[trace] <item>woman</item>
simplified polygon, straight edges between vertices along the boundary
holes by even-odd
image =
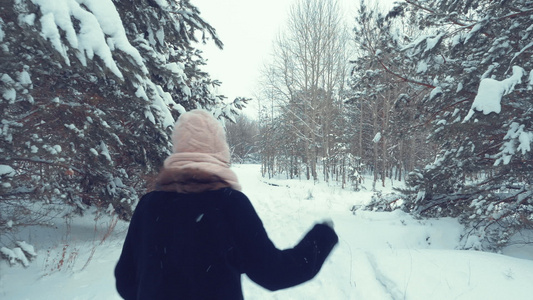
[[[120,295],[127,299],[242,299],[241,274],[245,274],[256,283],[272,291],[297,285],[314,277],[339,239],[329,224],[316,224],[293,249],[278,250],[269,239],[260,219],[247,197],[241,192],[237,177],[229,168],[230,154],[223,128],[211,114],[202,110],[194,110],[181,115],[172,132],[173,152],[165,161],[163,169],[157,178],[156,190],[143,196],[135,209],[119,260],[115,270],[116,286]]]

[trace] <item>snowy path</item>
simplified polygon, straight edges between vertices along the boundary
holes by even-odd
[[[462,227],[452,218],[420,222],[401,212],[382,213],[359,211],[354,215],[349,211],[352,206],[369,202],[371,192],[355,193],[305,181],[267,180],[260,177],[258,166],[244,165],[234,167],[243,186],[243,191],[250,198],[262,220],[270,237],[279,248],[293,247],[314,223],[329,218],[333,219],[340,241],[315,279],[296,287],[272,293],[258,286],[243,276],[244,299],[367,299],[371,300],[404,299],[533,299],[533,261],[487,253],[455,250]],[[73,224],[69,236],[63,236],[58,230],[33,232],[29,237],[38,248],[39,257],[26,269],[7,267],[4,262],[0,263],[0,299],[66,299],[119,299],[114,289],[113,269],[119,255],[127,224],[119,223],[112,237],[102,244],[98,243],[109,221],[102,219],[98,231],[94,230],[93,216],[86,216],[82,224]],[[64,261],[61,270],[54,269],[63,257]],[[280,186],[270,185],[264,182],[275,183]],[[46,246],[38,247],[39,242]]]
[[[313,224],[326,218],[333,218],[340,242],[316,278],[305,284],[289,289],[272,293],[264,290],[245,279],[245,299],[444,299],[532,299],[533,289],[533,261],[517,259],[495,254],[455,250],[461,231],[459,224],[453,218],[420,222],[401,212],[382,213],[358,211],[355,216],[349,211],[352,206],[367,203],[372,195],[369,191],[356,193],[301,181],[268,181],[280,185],[279,187],[257,182],[266,181],[258,175],[259,169],[252,166],[236,166],[244,193],[248,195],[262,219],[270,237],[279,248],[292,247]]]

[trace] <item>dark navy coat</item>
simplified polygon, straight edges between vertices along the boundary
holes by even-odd
[[[276,290],[294,286],[311,279],[316,275],[338,239],[332,228],[323,224],[316,224],[294,248],[285,250],[278,250],[269,239],[261,221],[247,197],[242,193],[229,188],[193,194],[184,194],[160,191],[150,192],[142,197],[133,215],[120,258],[115,270],[116,286],[119,293],[124,299],[243,299],[241,284],[241,274],[245,274],[256,283],[270,290]]]

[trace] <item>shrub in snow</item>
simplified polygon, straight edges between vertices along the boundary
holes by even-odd
[[[0,248],[0,258],[7,260],[11,265],[15,265],[18,263],[22,264],[25,267],[29,266],[30,261],[34,259],[37,255],[34,250],[33,246],[30,245],[23,241],[17,241],[16,243],[17,247],[10,249],[6,247]]]
[[[7,165],[17,172],[3,172],[0,199],[1,211],[21,211],[7,207],[26,199],[28,204],[39,200],[48,203],[67,203],[81,212],[85,206],[95,205],[106,209],[110,203],[121,217],[128,218],[138,198],[138,194],[146,190],[146,177],[156,172],[169,152],[170,142],[169,136],[174,120],[183,111],[199,107],[214,111],[217,117],[230,117],[247,102],[240,98],[229,104],[223,102],[223,96],[214,94],[215,87],[220,84],[200,68],[206,63],[193,43],[212,39],[217,45],[222,46],[213,28],[200,17],[198,9],[186,1],[158,1],[140,0],[131,5],[130,1],[88,0],[81,4],[74,0],[21,0],[2,6],[0,64],[0,164]],[[0,225],[5,218],[13,218],[8,213],[0,215]]]
[[[377,192],[372,195],[371,201],[363,207],[353,207],[352,210],[355,214],[355,210],[359,209],[382,212],[380,211],[393,211],[397,209],[402,209],[404,204],[403,195],[396,193],[388,193],[384,194],[381,192]]]

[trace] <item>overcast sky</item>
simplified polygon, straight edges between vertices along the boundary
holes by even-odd
[[[200,47],[204,52],[204,58],[208,59],[208,64],[205,68],[213,77],[223,82],[219,92],[232,100],[237,96],[255,98],[254,91],[257,87],[261,69],[271,52],[274,38],[286,24],[289,8],[296,0],[273,0],[267,1],[261,0],[194,0],[190,2],[198,7],[204,20],[215,28],[224,45],[224,50],[219,50],[213,43]],[[355,0],[342,0],[348,20],[352,20],[356,8],[359,2]],[[253,103],[247,113],[255,113],[256,109]]]

